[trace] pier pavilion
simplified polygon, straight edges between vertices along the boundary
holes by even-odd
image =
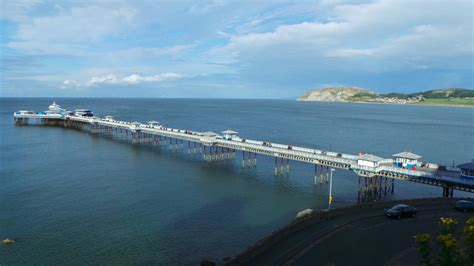
[[[362,166],[373,167],[378,167],[380,164],[384,159],[385,158],[380,157],[370,154],[364,154],[358,157],[357,163]]]
[[[418,164],[418,160],[422,158],[422,156],[409,152],[404,151],[404,152],[397,153],[392,155],[395,159],[395,165],[405,168],[410,169],[416,170],[416,168]]]
[[[238,132],[231,130],[224,130],[226,131],[222,131],[221,134],[222,134],[224,139],[228,140],[232,140],[233,138],[237,137]]]
[[[461,177],[465,178],[469,178],[474,180],[474,158],[471,162],[458,165],[457,167],[461,169]]]

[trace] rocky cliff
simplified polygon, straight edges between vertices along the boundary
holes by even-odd
[[[373,98],[377,97],[377,94],[366,89],[355,87],[327,87],[323,88],[317,89],[307,92],[302,96],[297,99],[300,101],[312,101],[335,102],[351,102],[360,98]]]

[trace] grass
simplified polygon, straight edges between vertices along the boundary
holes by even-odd
[[[418,104],[432,104],[437,105],[435,104],[446,105],[461,105],[474,106],[474,99],[457,99],[439,98],[432,98],[430,99],[426,99]]]

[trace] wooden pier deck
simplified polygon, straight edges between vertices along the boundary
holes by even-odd
[[[282,175],[289,172],[289,161],[298,161],[315,165],[314,180],[315,184],[327,182],[330,168],[347,170],[352,171],[359,176],[359,194],[364,198],[380,197],[388,191],[393,193],[393,184],[395,179],[442,187],[444,197],[452,197],[454,189],[474,193],[474,180],[440,174],[436,164],[426,164],[432,167],[419,167],[415,170],[394,166],[394,160],[381,158],[374,167],[359,164],[361,156],[307,148],[256,140],[244,139],[236,135],[230,138],[211,132],[200,132],[160,126],[157,122],[144,123],[116,120],[109,116],[105,118],[95,117],[85,117],[63,113],[57,114],[20,113],[16,112],[13,116],[17,125],[27,125],[32,123],[42,125],[51,125],[76,128],[94,134],[104,135],[129,141],[133,144],[168,145],[172,149],[184,149],[186,143],[188,153],[200,153],[205,161],[213,161],[234,159],[236,151],[242,151],[242,167],[256,167],[258,154],[275,158],[274,175]]]

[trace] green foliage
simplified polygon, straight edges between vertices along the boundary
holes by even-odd
[[[447,234],[440,234],[437,239],[441,246],[441,249],[437,260],[439,265],[442,266],[446,266],[463,265],[459,262],[461,262],[461,258],[457,251],[457,242],[453,235],[454,234],[449,233]]]
[[[464,228],[463,234],[467,252],[466,253],[469,262],[474,262],[474,217],[472,217],[467,221],[467,225]]]
[[[454,235],[454,234],[458,221],[451,218],[440,218],[440,233],[436,238],[439,245],[439,253],[432,255],[432,247],[431,236],[427,233],[416,235],[414,237],[418,251],[421,257],[420,265],[424,265],[428,266],[430,265],[449,266],[474,265],[474,216],[467,220],[467,221],[463,231],[462,240],[464,241],[458,241]]]
[[[408,95],[401,93],[390,93],[386,94],[382,94],[380,95],[381,97],[396,98],[401,99],[405,99],[409,98]]]
[[[429,234],[425,233],[423,234],[415,235],[415,239],[417,247],[417,249],[420,254],[422,258],[420,265],[432,265],[431,260],[431,251],[432,251],[430,243],[431,243],[431,238]]]
[[[356,94],[352,97],[361,98],[376,98],[377,96],[377,94],[366,92],[360,92]]]
[[[457,89],[453,94],[451,97],[460,98],[468,98],[466,97],[473,98],[474,96],[474,90],[461,89]]]
[[[458,223],[458,221],[454,219],[448,217],[448,218],[441,217],[440,220],[441,235],[453,234],[456,226]]]
[[[426,99],[420,102],[422,104],[433,104],[452,105],[466,105],[473,106],[474,104],[474,99],[452,99],[446,98],[444,99]]]
[[[371,99],[374,99],[378,97],[378,95],[374,93],[366,92],[359,92],[350,97],[349,100],[354,101],[363,101]]]
[[[423,92],[419,92],[408,94],[398,93],[394,93],[380,94],[381,97],[387,97],[392,98],[405,99],[415,97],[420,95],[427,99],[438,99],[461,98],[474,98],[474,90],[458,88],[446,88],[448,89],[431,90]]]
[[[459,98],[467,98],[474,97],[474,90],[465,89],[459,88],[447,88],[449,89],[433,90],[429,90],[429,91],[413,93],[408,95],[409,97],[413,97],[418,95],[422,95],[425,99],[438,99]]]

